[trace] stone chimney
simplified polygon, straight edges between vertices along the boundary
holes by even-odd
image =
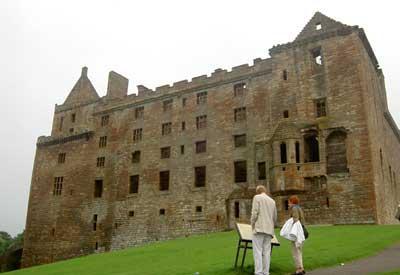
[[[121,99],[127,96],[127,95],[129,80],[123,76],[113,71],[112,70],[109,74],[108,82],[107,95],[108,98],[117,98]]]

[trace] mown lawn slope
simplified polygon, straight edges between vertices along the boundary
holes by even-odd
[[[168,275],[189,275],[198,272],[202,275],[207,274],[229,275],[244,274],[251,274],[253,266],[252,252],[248,253],[245,264],[245,270],[241,272],[233,269],[233,265],[238,237],[236,232],[222,232],[151,244],[145,246],[108,253],[98,254],[12,272],[5,274],[20,275],[63,275],[67,274],[80,275],[126,275],[130,274],[147,275],[159,274]],[[373,254],[396,242],[400,242],[400,226],[396,225],[382,226],[369,225],[365,226],[317,226],[309,228],[310,237],[306,242],[304,248],[304,264],[307,271],[318,267],[335,265],[358,258]],[[289,242],[280,238],[281,247],[273,249],[271,269],[271,274],[289,274],[294,269],[290,252]],[[279,236],[279,230],[275,233]]]

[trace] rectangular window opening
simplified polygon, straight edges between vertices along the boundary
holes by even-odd
[[[287,81],[286,80],[288,79],[288,75],[287,70],[283,70],[283,80]]]
[[[101,138],[100,136],[99,143],[99,148],[103,148],[107,146],[107,136],[102,136]]]
[[[206,184],[206,166],[203,166],[199,167],[195,167],[195,187],[204,187]]]
[[[63,177],[55,177],[54,179],[53,192],[53,196],[60,196],[62,194],[63,182]]]
[[[141,155],[141,151],[134,151],[132,154],[132,163],[139,163],[140,161]]]
[[[234,164],[235,183],[240,183],[247,182],[247,165],[246,161],[235,161]]]
[[[246,83],[238,83],[234,85],[234,94],[235,98],[237,96],[243,96],[246,90]]]
[[[171,158],[170,157],[171,151],[171,147],[164,147],[160,149],[161,151],[161,159]]]
[[[172,109],[173,103],[173,99],[170,99],[163,101],[163,111],[166,112],[171,111]]]
[[[63,125],[64,117],[60,117],[59,126],[59,131],[62,131]]]
[[[99,215],[95,214],[93,216],[93,231],[97,231],[97,224],[98,216]],[[96,241],[96,245],[97,247],[97,243]]]
[[[258,165],[258,179],[261,180],[265,180],[266,178],[266,163],[264,162],[259,162]]]
[[[196,142],[196,153],[202,153],[206,152],[207,148],[207,142],[205,141],[200,141]]]
[[[203,129],[207,127],[207,115],[204,115],[196,117],[196,125],[197,129]]]
[[[129,193],[131,194],[138,193],[139,181],[139,175],[133,175],[131,176],[130,176]]]
[[[159,174],[159,190],[161,191],[165,191],[169,190],[169,180],[170,176],[169,171],[161,171]]]
[[[206,92],[201,92],[197,93],[197,104],[199,105],[208,103],[207,102],[207,92],[205,91]]]
[[[247,141],[246,134],[243,134],[239,135],[235,135],[234,137],[234,141],[235,147],[246,147]]]
[[[65,161],[66,153],[60,153],[58,156],[58,162],[59,164],[64,163],[65,163]]]
[[[141,141],[142,139],[142,128],[137,128],[139,129],[134,129],[133,132],[133,142],[136,143]]]
[[[314,63],[319,66],[323,64],[322,54],[321,49],[319,46],[318,48],[316,48],[311,51],[313,59],[314,59]]]
[[[103,189],[103,180],[95,180],[94,193],[94,197],[96,198],[100,198],[102,197]]]
[[[326,115],[326,99],[319,99],[321,100],[317,100],[315,104],[316,104],[316,113],[317,117],[325,117]]]
[[[144,106],[139,106],[141,107],[137,107],[135,110],[135,119],[142,119],[144,116]]]
[[[104,167],[105,165],[105,157],[98,157],[97,160],[97,167]]]
[[[172,130],[172,123],[170,122],[166,123],[163,123],[162,126],[162,136],[165,136],[171,134]]]
[[[234,121],[236,122],[245,121],[246,119],[246,107],[242,107],[234,109]]]
[[[234,212],[235,218],[239,218],[240,216],[240,205],[238,201],[235,201],[234,206]]]
[[[101,117],[101,126],[103,127],[107,125],[108,125],[109,121],[109,115],[105,115]]]

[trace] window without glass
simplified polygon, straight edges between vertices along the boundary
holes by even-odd
[[[202,212],[202,206],[196,206],[196,212],[198,213]]]
[[[171,111],[172,109],[173,104],[173,100],[171,99],[163,101],[163,110],[164,112]]]
[[[235,147],[245,147],[246,145],[246,134],[242,134],[240,135],[235,135],[234,138]]]
[[[105,165],[105,157],[98,157],[97,160],[97,167],[104,167]]]
[[[93,216],[93,231],[96,231],[97,230],[97,226],[98,216],[99,215],[95,214]],[[96,241],[96,251],[98,248],[98,244]]]
[[[282,75],[284,81],[285,79],[285,82],[288,78],[287,70],[283,70]]]
[[[258,165],[258,179],[261,180],[265,180],[266,178],[266,163],[264,162],[259,162]]]
[[[207,127],[207,115],[204,115],[196,117],[196,125],[197,129],[202,129]]]
[[[287,110],[286,109],[283,113],[283,117],[285,118],[289,118],[289,111]]]
[[[313,49],[311,52],[312,56],[314,60],[314,63],[319,66],[323,64],[322,54],[321,52],[321,48],[320,47]]]
[[[207,92],[199,92],[201,93],[197,93],[197,103],[198,105],[202,104],[206,104],[207,102]]]
[[[76,120],[76,114],[74,113],[72,114],[71,115],[71,121],[73,124]]]
[[[182,98],[182,107],[185,107],[186,106],[187,98]]]
[[[246,84],[244,83],[238,83],[234,85],[234,96],[237,97],[235,96],[240,96],[244,95],[244,94],[246,90]]]
[[[319,162],[319,143],[317,137],[317,133],[313,133],[306,135],[304,139],[304,162]]]
[[[206,152],[206,149],[207,145],[206,141],[200,141],[196,142],[196,153],[201,153]]]
[[[139,179],[139,175],[134,175],[130,176],[129,192],[130,194],[137,193],[138,193]]]
[[[105,115],[101,117],[101,126],[103,127],[107,125],[108,125],[109,121],[109,115]]]
[[[181,154],[184,154],[185,152],[185,148],[183,144],[182,146],[181,144],[180,149]]]
[[[132,210],[128,212],[128,216],[130,217],[134,217],[134,211]]]
[[[134,129],[133,132],[133,142],[136,143],[142,140],[142,128],[137,128],[139,129]]]
[[[163,123],[162,126],[162,134],[163,136],[171,134],[172,130],[172,123],[170,122],[168,123]]]
[[[99,142],[99,147],[101,148],[106,147],[107,143],[107,136],[102,136],[104,137],[100,137]]]
[[[94,197],[96,198],[100,198],[102,197],[103,187],[103,180],[95,180],[94,191]]]
[[[234,109],[234,118],[235,122],[245,121],[246,119],[246,107],[242,107]]]
[[[159,190],[161,191],[165,191],[169,190],[169,171],[161,171],[159,174]]]
[[[184,120],[181,124],[181,130],[184,131],[186,130],[186,127],[185,122]]]
[[[295,155],[296,163],[300,163],[300,144],[301,143],[297,142],[295,144]]]
[[[139,163],[140,161],[141,152],[140,151],[136,151],[132,153],[132,163]]]
[[[234,164],[235,182],[237,183],[246,182],[247,180],[247,166],[246,161],[235,161]]]
[[[283,164],[287,163],[287,153],[286,142],[285,144],[284,142],[280,144],[280,156],[281,164]]]
[[[235,218],[239,218],[240,216],[240,206],[239,202],[236,201],[234,204],[234,212]]]
[[[159,215],[165,215],[165,211],[166,213],[165,209],[160,209],[159,211]]]
[[[317,23],[315,26],[316,31],[317,30],[321,30],[322,28],[322,24],[321,23]]]
[[[319,99],[321,100],[317,100],[315,104],[316,104],[316,116],[318,117],[322,117],[326,116],[326,100],[324,99]]]
[[[206,166],[203,166],[199,167],[195,167],[195,187],[204,187],[206,184]]]
[[[60,196],[62,193],[63,181],[63,177],[55,177],[54,179],[53,192],[53,196]]]
[[[59,131],[62,131],[63,125],[64,117],[60,117],[59,126]]]
[[[162,148],[161,149],[161,159],[170,158],[170,147],[164,147]]]
[[[135,119],[142,119],[144,116],[144,106],[139,106],[141,107],[137,107],[135,110]]]
[[[64,163],[65,163],[65,161],[66,153],[60,153],[58,156],[58,163],[61,163],[59,164]]]

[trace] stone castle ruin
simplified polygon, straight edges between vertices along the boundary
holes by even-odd
[[[89,79],[86,67],[62,105],[56,105],[51,135],[38,137],[30,194],[23,254],[23,266],[30,266],[102,251],[114,250],[149,242],[232,228],[236,221],[248,222],[256,185],[265,185],[277,204],[280,222],[288,216],[288,196],[299,195],[309,224],[386,224],[395,222],[394,213],[400,198],[400,133],[388,109],[383,73],[363,29],[342,24],[317,12],[293,42],[272,47],[269,51],[271,57],[266,59],[257,58],[252,65],[234,66],[231,71],[216,69],[210,76],[204,75],[158,87],[154,91],[139,84],[137,94],[128,94],[128,79],[113,71],[109,74],[107,94],[101,98]]]

